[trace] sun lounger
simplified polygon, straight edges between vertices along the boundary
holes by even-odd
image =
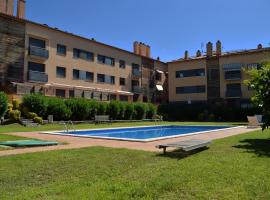
[[[190,140],[180,141],[172,143],[164,144],[163,144],[156,146],[156,148],[163,149],[164,154],[166,153],[166,149],[169,147],[177,148],[182,150],[186,152],[200,148],[205,147],[207,147],[210,143],[211,145],[211,141],[207,140],[198,140],[192,139]]]
[[[261,118],[258,114],[257,116],[247,116],[248,122],[248,127],[258,127],[264,124],[262,122],[261,119]]]

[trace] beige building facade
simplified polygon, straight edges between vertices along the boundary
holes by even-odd
[[[195,103],[211,103],[224,102],[231,105],[239,105],[243,107],[248,107],[250,103],[250,99],[254,93],[244,82],[249,78],[247,72],[249,69],[258,68],[261,62],[270,59],[270,48],[263,48],[260,43],[255,49],[229,52],[222,52],[221,42],[218,40],[214,51],[213,45],[210,41],[207,45],[206,53],[202,54],[199,50],[194,57],[188,57],[188,52],[186,52],[183,58],[168,63],[169,85],[169,102],[174,103],[186,103],[190,104]]]
[[[124,101],[140,101],[157,103],[166,102],[168,92],[164,91],[165,85],[167,82],[167,64],[158,60],[151,58],[150,53],[150,46],[144,44],[139,42],[133,42],[134,51],[131,52],[83,37],[41,24],[30,21],[24,19],[24,12],[25,1],[18,1],[17,15],[15,18],[9,11],[3,11],[0,15],[0,19],[3,24],[3,28],[1,32],[6,41],[2,40],[1,42],[7,44],[7,40],[16,35],[16,30],[11,30],[7,28],[11,23],[16,24],[22,33],[20,40],[24,40],[24,51],[16,56],[21,58],[21,64],[15,67],[15,62],[4,61],[0,66],[0,72],[2,69],[2,81],[1,88],[5,89],[8,93],[16,97],[31,93],[42,93],[48,96],[56,96],[65,98],[74,97],[80,97],[105,101],[117,100]],[[13,64],[14,72],[19,67],[23,72],[19,78],[10,79],[8,74],[12,66]],[[10,52],[9,48],[5,48],[5,55],[0,55],[3,57]],[[149,64],[145,66],[146,59]],[[16,72],[11,75],[15,77]]]

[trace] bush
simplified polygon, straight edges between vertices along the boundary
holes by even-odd
[[[119,105],[119,111],[117,119],[122,120],[124,119],[125,111],[126,107],[127,106],[125,105],[129,103],[120,102]]]
[[[28,113],[27,114],[27,118],[29,119],[33,119],[39,116],[35,113],[31,112],[30,112]]]
[[[96,114],[97,114],[98,109],[99,105],[95,100],[91,100],[88,102],[89,110],[89,114],[88,119],[94,119]]]
[[[116,120],[118,116],[120,111],[120,108],[119,104],[121,104],[117,101],[112,101],[109,105],[108,112],[111,119]]]
[[[131,103],[126,103],[125,106],[124,119],[127,120],[131,120],[133,117],[134,109],[134,105]]]
[[[2,118],[5,114],[7,112],[8,106],[8,98],[6,94],[4,92],[0,92],[0,118]]]
[[[98,106],[97,113],[99,115],[105,115],[107,113],[108,107],[108,103],[100,102],[99,104],[98,102]]]
[[[147,110],[147,108],[146,104],[142,103],[135,103],[134,108],[135,112],[134,110],[134,117],[136,120],[140,120],[145,119],[146,114]]]
[[[21,112],[18,110],[13,110],[9,113],[9,117],[10,121],[14,122],[18,122],[20,120],[21,116]]]
[[[156,117],[157,111],[157,107],[154,105],[150,103],[148,103],[147,106],[148,106],[147,111],[146,118],[149,119],[154,119]]]
[[[43,119],[40,117],[35,117],[33,120],[34,122],[39,124],[43,124]]]
[[[75,121],[85,120],[89,117],[91,110],[89,103],[89,100],[81,98],[70,98],[65,101],[65,103],[67,107],[71,112],[71,119]]]
[[[48,98],[48,103],[47,112],[48,110],[46,117],[49,115],[53,115],[54,119],[54,120],[58,121],[62,120],[66,120],[70,119],[72,113],[70,109],[68,108],[63,100],[64,99],[61,99],[56,97],[50,98]],[[83,114],[82,112],[81,114]]]
[[[39,94],[32,94],[28,95],[25,95],[23,98],[22,105],[22,109],[25,115],[25,112],[33,112],[37,114],[37,115],[42,117],[45,118],[47,113],[48,101],[49,98]]]
[[[19,110],[20,108],[20,104],[19,100],[14,100],[12,101],[13,109],[14,110]]]

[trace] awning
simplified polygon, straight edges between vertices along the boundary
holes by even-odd
[[[159,91],[163,91],[163,86],[161,85],[156,85],[157,90]]]
[[[156,70],[157,73],[164,74],[164,72],[159,70]]]

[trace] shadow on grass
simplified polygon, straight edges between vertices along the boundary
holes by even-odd
[[[193,156],[191,155],[196,154],[206,150],[210,148],[207,147],[203,147],[203,148],[196,149],[188,152],[184,152],[184,151],[178,149],[177,151],[177,149],[172,151],[167,151],[164,155],[164,153],[157,154],[156,156],[161,157],[167,157],[180,160],[181,159],[183,159],[189,156]]]
[[[254,153],[259,156],[265,156],[270,157],[270,138],[268,139],[247,139],[240,141],[241,144],[232,147],[243,149],[246,149],[247,152]]]

